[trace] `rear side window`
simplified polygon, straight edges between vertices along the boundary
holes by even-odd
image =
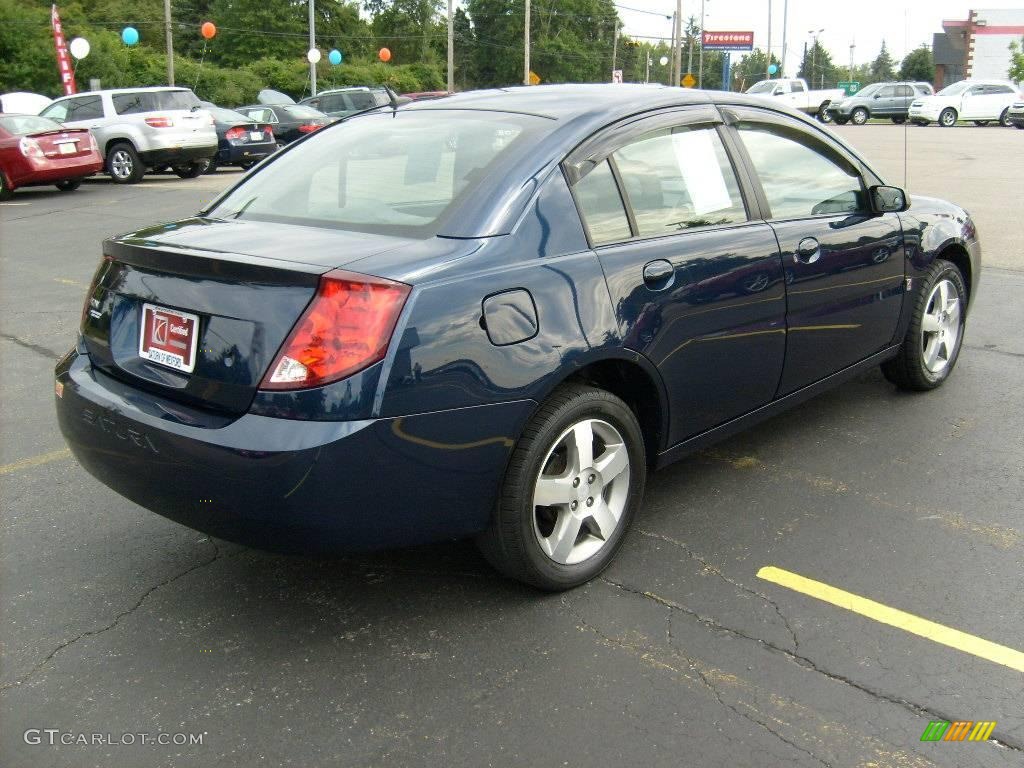
[[[803,83],[795,81],[791,83],[791,92],[804,92],[805,90]]]
[[[627,200],[634,214],[639,234],[643,236],[665,235],[675,231],[696,227],[722,225],[745,221],[747,216],[735,176],[718,133],[714,128],[680,128],[656,131],[616,151],[613,156],[623,183]]]
[[[910,97],[914,95],[914,91],[910,86],[906,85],[901,85],[896,88],[897,92],[896,93],[897,97]]]
[[[865,210],[865,198],[859,173],[842,158],[808,137],[787,131],[783,132],[761,124],[739,124],[739,134],[756,171],[771,210],[771,217],[775,219],[801,218],[820,215],[847,214]]]
[[[530,115],[477,111],[435,110],[364,116],[345,123],[342,130],[328,129],[291,148],[285,156],[245,179],[209,212],[210,217],[233,219],[250,219],[428,238],[437,232],[441,218],[459,201],[467,197],[492,170],[500,157],[514,150],[521,157],[535,136],[552,126],[548,119]]]
[[[199,101],[192,91],[145,91],[113,94],[112,99],[115,112],[119,115],[144,113],[165,110],[189,110],[199,105]]]
[[[604,161],[574,185],[574,192],[592,243],[596,245],[625,240],[631,238],[631,231],[618,187],[608,162]]]

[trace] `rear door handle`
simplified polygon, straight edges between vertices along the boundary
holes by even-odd
[[[821,255],[820,243],[814,237],[806,237],[800,241],[794,253],[794,258],[798,263],[811,264],[817,261]]]
[[[653,290],[662,290],[669,287],[672,284],[675,271],[671,263],[666,260],[660,259],[649,263],[644,266],[643,273],[643,278],[646,285]]]

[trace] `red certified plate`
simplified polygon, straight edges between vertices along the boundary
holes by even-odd
[[[139,348],[140,356],[152,362],[185,372],[194,371],[198,339],[199,317],[193,314],[172,310],[149,304],[143,304],[143,310]]]

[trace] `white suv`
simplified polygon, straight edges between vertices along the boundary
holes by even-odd
[[[191,178],[203,173],[218,149],[218,141],[212,116],[200,107],[200,101],[188,88],[152,87],[96,91],[59,98],[46,107],[40,114],[58,121],[70,127],[83,127],[91,130],[105,159],[107,172],[116,183],[134,183],[142,180],[146,168],[159,168],[170,166],[181,178]]]
[[[935,122],[944,127],[951,127],[959,120],[969,120],[980,126],[996,120],[1009,127],[1008,111],[1011,105],[1022,98],[1017,86],[1013,82],[1002,80],[981,80],[969,79],[948,86],[934,95],[919,97],[912,102],[909,108],[909,121],[920,125]]]

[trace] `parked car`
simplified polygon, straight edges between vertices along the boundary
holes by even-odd
[[[0,113],[23,114],[37,115],[52,102],[51,98],[39,94],[28,92],[10,92],[0,95]]]
[[[255,169],[192,218],[145,228],[104,242],[76,345],[55,367],[59,427],[82,466],[113,489],[144,507],[218,537],[264,547],[337,550],[401,545],[472,536],[500,571],[546,590],[582,584],[610,564],[641,502],[647,473],[876,366],[901,389],[930,390],[943,384],[954,370],[980,274],[980,247],[971,217],[956,205],[888,187],[866,160],[823,128],[779,104],[738,94],[626,85],[564,85],[471,92],[356,117],[318,133]],[[395,150],[384,158],[371,151],[384,140]]]
[[[79,187],[82,179],[103,169],[103,159],[91,134],[87,129],[68,129],[49,119],[33,115],[0,113],[0,200],[9,199],[16,188],[54,184],[60,191],[73,191]]]
[[[397,96],[385,86],[375,87],[354,86],[322,91],[315,96],[303,98],[299,103],[316,109],[330,116],[340,118],[362,111],[394,102],[399,105],[410,102],[410,98]]]
[[[149,87],[95,91],[55,99],[41,114],[71,127],[88,128],[92,131],[104,156],[106,171],[115,183],[137,183],[144,177],[146,169],[170,167],[182,178],[195,177],[204,171],[217,150],[217,138],[211,116],[200,108],[199,101],[190,89],[170,87]]]
[[[811,90],[804,79],[779,78],[759,81],[749,88],[746,93],[778,100],[793,108],[814,116],[823,122],[830,122],[832,118],[828,110],[832,103],[847,98],[844,89]]]
[[[281,147],[319,129],[332,122],[332,118],[324,113],[309,106],[300,104],[258,104],[238,107],[235,111],[261,124],[269,124],[272,129],[277,147]]]
[[[969,120],[980,126],[996,121],[1005,126],[1010,126],[1008,112],[1013,103],[1024,98],[1015,84],[1009,81],[970,79],[949,85],[934,95],[915,98],[909,109],[909,121],[919,125],[935,122],[944,127],[951,127],[961,120]]]
[[[269,123],[259,123],[238,112],[220,107],[210,103],[203,103],[203,108],[213,117],[214,125],[218,138],[218,151],[206,170],[207,173],[215,172],[219,166],[235,165],[247,170],[256,163],[277,150],[277,146],[272,127]]]
[[[916,97],[931,95],[929,91],[917,84],[908,82],[886,82],[868,85],[852,96],[831,103],[827,110],[832,118],[839,124],[850,122],[856,125],[862,125],[872,118],[889,118],[895,123],[900,124],[906,121],[910,104]]]
[[[1010,123],[1019,129],[1024,129],[1024,98],[1020,101],[1017,101],[1012,104],[1008,112],[1007,116]]]

